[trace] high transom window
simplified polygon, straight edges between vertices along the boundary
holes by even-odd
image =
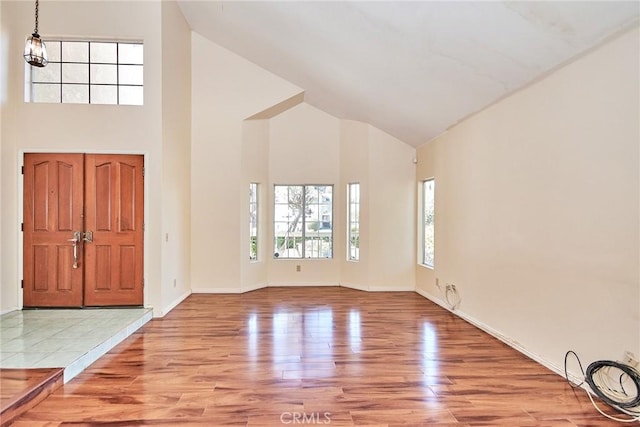
[[[25,102],[44,103],[109,104],[143,105],[143,44],[130,42],[80,41],[45,40],[50,63],[44,68],[31,67],[27,63]]]

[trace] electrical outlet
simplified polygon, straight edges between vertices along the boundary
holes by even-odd
[[[301,265],[296,265],[296,272],[300,272],[301,270]]]
[[[177,284],[177,279],[174,278],[173,283],[173,287],[176,288]]]
[[[624,357],[622,362],[625,364],[630,366],[634,368],[638,368],[639,362],[637,358],[635,356],[631,351],[625,351]]]
[[[435,278],[435,284],[438,289],[441,289],[439,281],[439,278]]]

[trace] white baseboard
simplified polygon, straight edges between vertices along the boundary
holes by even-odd
[[[0,311],[0,315],[2,315],[18,310],[17,306],[12,308],[10,308],[4,309]]]
[[[411,285],[395,286],[391,285],[385,286],[371,286],[367,285],[355,284],[347,282],[340,282],[339,286],[358,290],[370,292],[411,292],[415,291],[415,286]]]
[[[192,288],[192,293],[197,294],[238,294],[252,291],[264,288],[273,287],[300,287],[329,286],[340,286],[336,283],[318,282],[272,282],[270,283],[262,283],[242,288],[239,287],[235,288]]]
[[[305,282],[298,281],[294,282],[276,282],[262,283],[242,288],[193,288],[191,293],[198,294],[204,294],[208,293],[215,294],[227,293],[234,294],[249,292],[259,289],[271,287],[344,287],[363,291],[376,292],[411,292],[415,291],[415,287],[411,285],[399,286],[378,286],[372,287],[365,285],[343,282],[338,283],[332,282]]]
[[[343,287],[367,292],[370,290],[368,285],[364,285],[356,284],[345,282],[340,282],[339,286]]]
[[[521,353],[564,378],[565,377],[564,368],[555,364],[526,348],[520,343],[478,320],[466,314],[458,309],[454,310],[449,309],[445,301],[417,287],[415,291],[420,295],[459,317],[481,330],[498,339],[517,351]],[[572,380],[581,381],[576,378],[571,378]],[[570,374],[570,377],[574,377],[575,375]]]
[[[191,292],[194,294],[238,294],[243,292],[242,288],[237,287],[231,288],[219,288],[192,288]]]
[[[373,286],[368,289],[371,292],[411,292],[415,291],[415,287],[411,285],[406,285],[402,286]]]
[[[267,287],[335,287],[340,286],[339,283],[329,282],[303,282],[298,281],[294,282],[270,282]]]
[[[177,298],[162,310],[153,310],[153,317],[155,318],[159,318],[163,317],[167,314],[174,308],[183,301],[192,293],[190,289],[188,291],[184,293]]]
[[[244,287],[241,287],[240,292],[241,293],[249,292],[268,287],[269,286],[265,283],[260,283],[256,284]]]

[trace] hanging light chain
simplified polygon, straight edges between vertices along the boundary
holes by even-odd
[[[38,26],[39,8],[39,0],[36,0],[35,3],[35,26],[34,33],[37,34],[38,34]]]

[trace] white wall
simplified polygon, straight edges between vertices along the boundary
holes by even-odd
[[[248,210],[248,178],[241,168],[243,161],[243,121],[251,116],[300,93],[301,89],[192,32],[192,96],[191,199],[191,271],[192,291],[197,292],[240,292],[242,280],[242,267],[248,255],[241,240],[245,235],[248,240],[248,221],[241,221],[243,209]]]
[[[272,246],[268,230],[269,206],[268,202],[270,193],[268,165],[269,161],[269,120],[248,120],[243,122],[241,166],[241,177],[238,190],[239,194],[247,196],[240,199],[240,225],[239,235],[240,241],[240,251],[239,256],[241,267],[240,291],[253,290],[267,286],[268,280],[267,264],[270,257]],[[258,183],[258,260],[250,260],[249,205],[248,191],[250,183]]]
[[[191,32],[176,2],[162,2],[162,153],[163,157],[162,188],[162,228],[164,235],[162,250],[162,301],[163,315],[172,308],[190,293],[190,204],[191,116]]]
[[[415,237],[416,233],[414,189],[416,168],[413,162],[416,154],[414,148],[392,137],[376,128],[369,126],[369,219],[369,269],[370,273],[369,284],[371,290],[383,291],[388,290],[415,290]]]
[[[413,162],[415,155],[414,148],[368,124],[343,119],[341,131],[341,183],[343,207],[338,211],[346,225],[346,188],[349,183],[356,182],[360,184],[360,260],[356,262],[346,260],[346,254],[341,257],[341,285],[363,290],[380,291],[392,290],[397,291],[415,290],[415,205],[414,196],[415,166]]]
[[[414,250],[415,209],[413,203],[415,168],[411,161],[415,155],[415,149],[366,124],[341,120],[303,102],[283,112],[276,106],[301,93],[301,89],[275,76],[195,33],[192,41],[192,68],[191,233],[191,275],[193,292],[241,292],[271,285],[342,285],[369,289],[369,279],[374,278],[372,289],[413,290],[415,285]],[[334,258],[319,260],[289,260],[273,258],[273,184],[334,184]],[[385,243],[371,251],[364,249],[361,263],[347,263],[345,250],[346,184],[351,180],[361,181],[365,198],[372,186],[371,204],[384,209],[375,217],[369,232],[378,236],[373,238],[363,233],[362,241],[373,240]],[[251,181],[260,183],[260,238],[258,263],[248,260],[248,186]],[[275,117],[262,113],[259,120],[246,120],[257,114],[275,109],[279,112]],[[363,224],[367,226],[371,213],[363,212]],[[369,198],[362,202],[368,206]],[[299,263],[301,271],[295,272]]]
[[[371,183],[370,179],[369,142],[369,130],[370,126],[366,123],[348,120],[341,120],[340,169],[341,181],[344,197],[344,208],[338,209],[335,213],[346,227],[347,221],[347,184],[352,183],[360,183],[360,228],[359,249],[360,259],[356,261],[348,261],[346,251],[341,266],[341,286],[364,290],[369,290],[371,270],[375,266],[370,262],[371,256],[370,248],[371,234],[374,230],[370,227],[369,214],[370,209],[369,196]],[[346,229],[345,231],[345,246],[346,244]]]
[[[637,28],[463,122],[418,149],[418,181],[434,176],[436,181],[435,270],[417,267],[417,285],[421,293],[441,303],[442,295],[434,283],[455,283],[462,299],[458,314],[494,332],[545,364],[561,372],[565,351],[574,349],[586,363],[599,359],[620,359],[625,349],[640,354],[639,199],[639,36]]]
[[[326,184],[333,185],[333,210],[344,208],[344,190],[338,185],[340,181],[340,120],[306,103],[302,103],[270,120],[269,151],[269,193],[267,201],[270,214],[268,225],[270,236],[273,236],[273,184]],[[338,285],[340,280],[340,262],[344,257],[344,223],[334,218],[333,229],[333,259],[273,259],[273,253],[268,254],[268,277],[271,285]],[[301,272],[296,272],[296,265],[301,265]],[[273,251],[273,243],[269,248]]]
[[[2,141],[2,116],[6,101],[7,84],[7,75],[8,53],[7,49],[8,39],[3,23],[2,16],[2,6],[0,3],[0,189],[2,189],[2,160],[4,151]],[[0,262],[0,315],[6,310],[5,305],[2,301],[11,300],[12,289],[6,288],[1,285],[2,277],[2,262]],[[2,224],[0,220],[0,242],[4,240],[3,235]],[[3,202],[2,197],[0,197],[0,213],[5,212],[2,210]],[[0,243],[0,260],[3,259],[2,254],[2,246]],[[5,291],[7,294],[5,297]]]
[[[24,61],[21,56],[25,37],[33,30],[33,2],[2,1],[2,29],[9,54],[6,102],[3,106],[2,119],[2,226],[2,295],[1,310],[6,311],[20,307],[21,297],[19,282],[22,267],[20,257],[21,235],[19,231],[21,198],[20,153],[28,151],[79,152],[116,152],[144,154],[146,164],[145,189],[145,305],[154,307],[154,315],[161,315],[164,311],[163,288],[169,281],[162,276],[167,272],[162,265],[165,224],[171,232],[178,223],[183,231],[186,224],[179,214],[167,207],[175,200],[164,203],[164,168],[169,169],[170,179],[181,174],[172,172],[185,163],[180,159],[164,163],[163,156],[185,140],[184,115],[180,115],[179,124],[163,126],[163,116],[173,110],[163,110],[163,89],[169,89],[162,79],[163,67],[170,73],[172,69],[163,58],[162,9],[161,2],[124,1],[120,2],[68,2],[48,1],[40,3],[40,29],[43,37],[68,37],[128,40],[143,40],[145,53],[145,106],[131,106],[55,104],[36,104],[23,102]],[[188,45],[181,47],[172,42],[169,56],[179,58],[183,54],[173,53],[183,48],[188,51]],[[183,106],[184,96],[170,94],[169,102],[177,102]],[[175,70],[175,76],[184,71],[179,65]],[[38,119],[40,127],[33,127],[34,117]],[[173,297],[169,289],[167,300]],[[177,186],[184,188],[184,181]]]

